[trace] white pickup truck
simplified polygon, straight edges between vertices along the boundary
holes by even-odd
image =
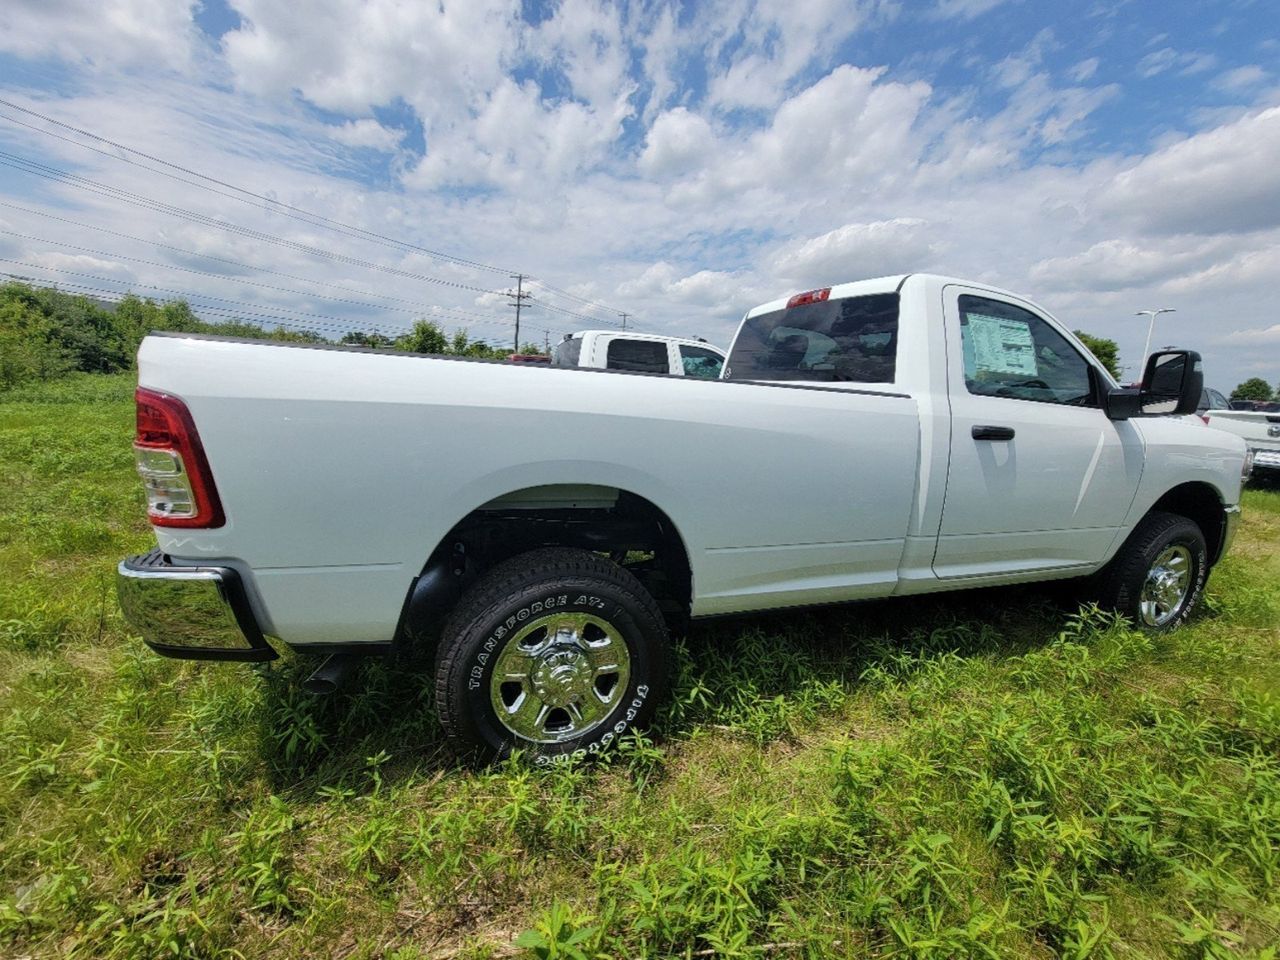
[[[1175,350],[1152,356],[1141,389],[1120,389],[1069,331],[1029,300],[980,284],[920,274],[849,283],[768,303],[749,312],[737,331],[723,379],[546,367],[180,334],[150,336],[140,346],[136,455],[159,548],[119,565],[119,597],[129,623],[159,653],[181,657],[265,661],[280,647],[335,654],[312,680],[335,683],[352,657],[407,644],[435,645],[437,714],[458,747],[492,755],[520,748],[539,760],[597,752],[650,717],[668,679],[668,636],[692,618],[1091,575],[1097,597],[1151,629],[1171,629],[1187,616],[1233,533],[1246,458],[1245,444],[1192,418],[1203,383],[1198,354]]]
[[[721,375],[725,353],[705,340],[604,330],[586,330],[567,335],[552,351],[551,362],[553,366],[581,367],[651,373],[668,373],[673,375],[715,379]]]
[[[1280,478],[1280,410],[1270,411],[1253,411],[1222,409],[1210,409],[1203,412],[1202,416],[1206,424],[1216,429],[1240,436],[1245,442],[1253,458],[1253,468],[1260,476],[1264,475],[1274,478]]]

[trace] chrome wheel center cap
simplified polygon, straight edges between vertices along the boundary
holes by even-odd
[[[590,663],[577,646],[562,646],[551,649],[538,658],[530,679],[536,693],[543,702],[552,707],[565,707],[578,698],[590,683],[593,673]]]

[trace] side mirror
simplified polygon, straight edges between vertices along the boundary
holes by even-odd
[[[1201,356],[1193,351],[1171,350],[1154,353],[1149,357],[1142,382],[1140,406],[1143,415],[1175,414],[1180,415],[1196,413],[1203,390],[1203,374]]]
[[[1203,388],[1203,374],[1200,354],[1193,351],[1171,350],[1155,353],[1149,357],[1140,388],[1117,388],[1108,390],[1104,398],[1104,410],[1111,420],[1124,420],[1136,416],[1178,415],[1196,413]]]

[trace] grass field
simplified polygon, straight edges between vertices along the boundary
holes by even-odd
[[[1153,639],[1096,612],[1069,616],[1034,590],[991,591],[695,627],[681,650],[678,686],[651,739],[631,739],[609,764],[576,769],[462,768],[445,752],[432,710],[427,654],[395,668],[369,662],[346,695],[310,700],[297,689],[310,664],[208,665],[161,660],[125,631],[113,599],[116,560],[152,545],[131,460],[132,386],[126,377],[83,377],[0,398],[0,955],[7,957],[711,957],[1275,957],[1280,935],[1280,491],[1250,490],[1238,544],[1212,577],[1205,610],[1183,631]]]

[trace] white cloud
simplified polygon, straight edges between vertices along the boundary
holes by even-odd
[[[1210,264],[1195,272],[1179,278],[1168,284],[1170,292],[1191,295],[1212,293],[1216,291],[1247,289],[1274,282],[1274,278],[1280,274],[1280,233],[1273,233],[1260,238],[1262,242],[1255,247],[1252,245]]]
[[[1259,345],[1273,345],[1280,346],[1280,323],[1266,328],[1251,328],[1244,330],[1234,331],[1218,339],[1218,342],[1228,344]]]
[[[1117,176],[1102,192],[1098,202],[1098,212],[1125,217],[1150,232],[1207,234],[1256,230],[1280,225],[1280,164],[1274,159],[1280,156],[1280,107],[1265,110],[1172,144],[1143,159]]]
[[[1171,70],[1177,70],[1180,75],[1194,75],[1211,69],[1217,64],[1217,58],[1211,54],[1199,52],[1180,52],[1171,47],[1166,46],[1145,56],[1137,63],[1136,70],[1139,76],[1145,79],[1149,79]]]
[[[1202,240],[1189,244],[1180,240],[1166,240],[1142,243],[1129,240],[1111,239],[1098,242],[1079,254],[1042,260],[1031,268],[1030,279],[1038,287],[1061,291],[1107,291],[1126,290],[1154,285],[1204,269],[1224,253],[1224,243]]]
[[[777,256],[777,273],[795,288],[837,283],[853,279],[916,272],[926,269],[932,263],[936,249],[935,238],[944,232],[919,218],[897,218],[892,220],[848,224],[817,237],[792,244]]]
[[[1226,91],[1241,91],[1256,87],[1266,82],[1269,78],[1268,72],[1256,65],[1247,65],[1224,72],[1213,79],[1212,84],[1215,88]]]
[[[629,54],[623,38],[619,7],[596,0],[565,0],[556,9],[554,16],[543,22],[525,39],[524,50],[540,62],[556,65],[568,79],[573,96],[585,102],[593,112],[611,113],[636,90],[629,76]]]
[[[29,58],[52,56],[99,69],[139,66],[185,69],[193,59],[198,36],[191,17],[196,0],[114,0],[105,3],[88,0],[6,0],[0,7],[0,50]]]
[[[716,151],[715,134],[706,120],[682,107],[660,114],[650,128],[638,165],[642,172],[660,178],[678,176],[704,165],[715,158]]]
[[[984,33],[981,57],[966,63],[963,46],[888,69],[855,52],[849,39],[897,16],[896,31],[923,17],[973,18],[995,5],[989,0],[942,2],[929,13],[892,2],[817,0],[768,9],[758,0],[708,0],[695,11],[664,0],[631,7],[581,0],[545,7],[540,24],[525,24],[516,0],[453,5],[337,0],[291,8],[266,0],[231,0],[246,20],[225,38],[225,55],[191,33],[189,8],[112,28],[113,10],[144,11],[140,0],[77,9],[86,25],[56,23],[70,6],[4,4],[0,47],[20,57],[58,57],[72,81],[67,94],[27,93],[24,102],[91,130],[124,131],[138,148],[368,230],[504,267],[496,274],[401,248],[374,245],[287,219],[264,203],[245,204],[1,125],[0,142],[69,169],[222,220],[446,283],[372,271],[157,213],[15,174],[4,193],[34,193],[65,216],[193,250],[180,255],[2,211],[15,231],[207,271],[212,277],[115,262],[118,275],[207,295],[276,300],[316,313],[379,317],[389,330],[426,314],[478,336],[507,336],[512,313],[500,291],[517,269],[628,312],[643,330],[700,333],[724,344],[743,309],[793,290],[868,275],[929,268],[991,282],[1035,295],[1072,325],[1120,340],[1123,357],[1136,355],[1146,329],[1132,311],[1166,301],[1180,312],[1160,321],[1168,341],[1196,346],[1232,332],[1266,330],[1280,244],[1280,142],[1274,113],[1225,101],[1275,102],[1246,72],[1223,74],[1224,91],[1186,105],[1184,128],[1147,147],[1150,126],[1090,138],[1119,87],[1095,82],[1107,55],[1100,45],[1070,53],[1047,28],[1019,51]],[[522,320],[538,339],[593,323],[552,311],[553,304],[612,323],[617,317],[535,286],[534,304]],[[109,257],[1,238],[7,255],[108,276]],[[400,149],[401,131],[377,123],[372,108],[388,103],[422,121],[428,150],[422,161]],[[177,40],[163,76],[138,70],[131,29]],[[1265,349],[1237,337],[1206,352],[1213,378],[1243,368]],[[1190,44],[1184,31],[1149,48],[1175,51],[1160,75],[1204,69],[1210,55],[1176,52]],[[249,286],[250,279],[319,293],[294,297]],[[971,79],[934,88],[925,79],[967,69]],[[374,169],[352,145],[393,152]],[[1139,108],[1159,82],[1124,89]],[[323,295],[375,305],[338,305]],[[705,70],[706,90],[688,77]],[[341,285],[309,287],[307,277]],[[1090,160],[1073,148],[1084,137]]]
[[[512,28],[518,15],[518,3],[489,0],[446,5],[392,2],[388,0],[330,0],[322,4],[283,4],[270,0],[231,0],[243,21],[240,27],[222,37],[226,58],[240,87],[256,94],[279,97],[296,90],[311,102],[326,109],[356,115],[400,97],[415,107],[427,123],[446,122],[464,116],[468,105],[500,79],[516,48],[518,33]]]
[[[398,144],[403,136],[400,132],[383,126],[371,117],[349,121],[344,124],[330,128],[330,136],[335,140],[348,146],[375,149],[385,151],[393,150]]]
[[[1072,80],[1078,83],[1089,81],[1096,73],[1101,60],[1097,57],[1091,57],[1075,64],[1068,72],[1068,74]]]
[[[789,184],[828,185],[836,181],[860,188],[898,172],[915,161],[916,152],[906,144],[917,115],[931,91],[925,83],[876,83],[885,74],[883,68],[861,69],[844,64],[779,106],[770,128],[753,139],[750,152],[751,163],[761,180],[781,188]]]
[[[759,0],[725,0],[704,13],[712,27],[704,42],[707,63],[715,64],[728,44],[735,44],[733,57],[724,69],[713,73],[709,79],[707,99],[711,106],[722,111],[736,108],[769,109],[780,103],[789,94],[792,82],[806,67],[815,66],[825,69],[833,52],[846,38],[857,32],[876,11],[876,5],[865,0],[791,0],[784,7]]]
[[[740,304],[741,277],[726,271],[701,270],[683,277],[676,267],[664,260],[651,265],[639,275],[618,285],[617,292],[619,297],[645,299],[660,298],[674,305],[712,307],[724,310],[729,304]]]
[[[1007,2],[1007,0],[938,0],[935,10],[938,17],[945,18],[955,18],[967,20],[975,18]]]

